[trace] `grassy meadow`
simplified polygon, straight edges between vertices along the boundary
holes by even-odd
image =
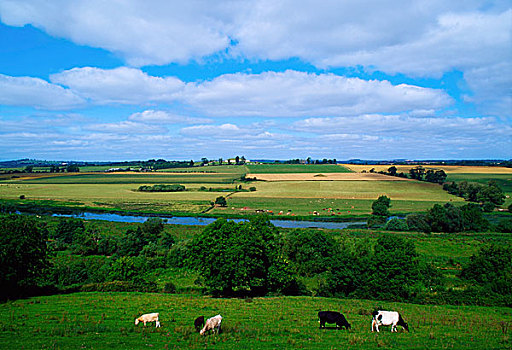
[[[175,214],[198,214],[206,212],[215,215],[250,215],[256,210],[268,210],[278,215],[312,216],[315,211],[324,217],[337,216],[361,216],[371,214],[371,203],[381,195],[389,196],[392,201],[391,212],[401,214],[428,210],[435,204],[450,202],[463,204],[463,199],[449,194],[436,184],[402,179],[376,174],[360,174],[369,166],[353,165],[250,164],[241,166],[229,165],[172,169],[176,172],[163,171],[147,173],[125,172],[106,173],[98,172],[64,174],[18,174],[16,178],[5,178],[0,183],[0,199],[16,200],[23,195],[27,200],[42,201],[54,201],[58,203],[73,203],[76,207],[99,208],[109,210]],[[508,196],[505,206],[512,202],[512,168],[482,167],[441,166],[448,174],[447,181],[464,181],[485,183],[491,180],[496,180]],[[188,189],[184,192],[137,192],[138,186],[154,184],[184,184]],[[275,176],[276,181],[263,181],[241,182],[240,177],[245,174],[250,178],[251,174],[269,177]],[[212,207],[211,203],[219,196],[225,196],[228,201],[227,207]],[[235,193],[234,188],[241,185],[245,191]],[[398,166],[399,171],[407,171],[411,166]],[[387,166],[373,166],[378,170],[387,170]],[[348,174],[349,170],[360,173]],[[248,191],[252,186],[257,190]],[[304,179],[300,178],[299,174],[304,174]],[[311,178],[311,174],[319,174]]]
[[[178,348],[201,349],[296,349],[364,349],[369,348],[448,349],[502,349],[511,347],[511,335],[512,313],[510,308],[420,305],[375,301],[304,297],[272,297],[248,299],[220,299],[190,295],[127,293],[77,293],[73,294],[31,298],[0,304],[0,348],[11,349],[67,349],[74,348],[93,349]],[[388,327],[382,327],[380,333],[371,333],[371,313],[374,308],[398,310],[409,324],[410,332],[391,333]],[[317,313],[322,310],[341,310],[352,325],[352,330],[319,329]],[[194,332],[193,321],[199,315],[210,317],[220,313],[223,317],[221,334],[201,336]],[[134,326],[134,319],[143,313],[160,312],[161,328],[155,328],[153,324]]]

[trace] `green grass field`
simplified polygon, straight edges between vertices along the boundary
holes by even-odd
[[[246,166],[250,173],[254,174],[273,173],[317,173],[321,172],[330,173],[343,173],[352,172],[352,171],[343,166],[339,165],[329,164],[311,164],[307,165],[303,164],[252,164]]]
[[[209,208],[212,201],[219,196],[226,196],[230,194],[220,189],[241,184],[244,189],[255,186],[256,192],[237,192],[228,196],[228,206],[224,208],[216,208],[209,213],[216,214],[251,214],[257,209],[271,209],[276,215],[282,210],[285,214],[289,210],[296,215],[312,215],[312,211],[317,211],[323,216],[331,216],[332,212],[325,212],[324,208],[340,209],[334,211],[335,215],[368,215],[371,211],[371,203],[381,195],[386,195],[392,199],[391,212],[400,213],[427,210],[437,203],[456,202],[462,203],[462,199],[451,195],[442,190],[441,186],[424,182],[408,181],[274,181],[270,182],[258,181],[251,183],[232,183],[240,175],[235,173],[181,174],[155,173],[139,174],[85,174],[10,180],[0,183],[0,198],[14,200],[22,195],[31,200],[52,200],[62,202],[74,202],[79,206],[95,207],[119,210],[178,213],[199,213]],[[184,184],[188,190],[184,192],[137,192],[138,185],[158,183]],[[213,189],[218,188],[219,192],[197,191],[202,186]],[[242,210],[248,207],[252,210]]]
[[[166,349],[177,348],[200,349],[296,349],[364,349],[382,347],[386,348],[429,349],[506,349],[512,345],[510,337],[512,316],[510,308],[487,307],[437,306],[343,299],[302,297],[274,297],[247,299],[220,299],[187,295],[124,293],[77,293],[67,295],[31,298],[0,304],[0,347],[4,349],[78,349],[134,349],[147,348]],[[380,333],[371,333],[371,312],[376,307],[401,312],[410,327],[410,333],[405,332],[391,333],[388,327],[383,327]],[[341,310],[352,325],[352,330],[319,329],[317,313],[322,310]],[[194,332],[193,321],[199,314],[209,317],[220,313],[223,317],[222,332],[218,335],[201,336]],[[159,312],[162,327],[134,325],[134,318],[149,312]]]

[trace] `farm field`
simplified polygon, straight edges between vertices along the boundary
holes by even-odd
[[[352,170],[346,168],[345,166],[333,164],[307,164],[309,165],[301,164],[252,164],[250,165],[246,165],[249,173],[254,174],[277,173],[323,173],[321,172],[330,173],[345,173],[352,172]]]
[[[512,174],[512,168],[502,167],[480,166],[469,166],[447,165],[421,165],[424,169],[444,170],[448,174]],[[392,166],[396,167],[398,172],[408,173],[409,170],[418,166],[419,165],[377,165],[347,164],[341,165],[352,171],[356,172],[360,172],[364,171],[369,172],[373,168],[375,172],[386,171]]]
[[[274,349],[278,348],[337,349],[358,349],[382,347],[392,348],[465,349],[490,349],[507,348],[511,347],[510,328],[512,313],[509,308],[491,307],[437,306],[360,300],[302,297],[274,297],[247,299],[220,299],[188,295],[125,293],[77,293],[33,298],[0,304],[0,348],[9,349],[66,348],[122,349],[152,347],[156,348],[225,349]],[[380,308],[399,311],[409,324],[410,332],[391,333],[388,327],[383,327],[380,333],[371,333],[371,313],[374,308]],[[352,330],[318,329],[317,313],[322,310],[341,310],[352,325]],[[220,313],[223,317],[222,332],[218,335],[201,336],[193,331],[193,320],[200,315],[209,317]],[[135,326],[133,321],[140,313],[159,312],[162,327],[157,329],[153,324]]]
[[[176,213],[200,213],[208,209],[218,196],[226,196],[229,204],[226,208],[216,207],[208,213],[215,214],[248,214],[257,209],[270,210],[277,214],[281,211],[296,215],[311,215],[314,210],[325,216],[338,215],[368,215],[371,211],[371,203],[381,195],[386,195],[392,199],[391,212],[401,213],[427,210],[437,203],[462,202],[461,198],[446,193],[439,185],[402,179],[376,174],[338,173],[326,173],[319,177],[317,173],[294,174],[290,173],[272,174],[268,173],[255,175],[265,178],[275,177],[276,181],[259,181],[248,183],[236,182],[240,175],[235,173],[190,173],[186,174],[166,173],[90,173],[84,174],[32,177],[9,180],[0,183],[0,198],[14,200],[23,195],[30,200],[51,200],[61,202],[73,202],[78,206],[94,207],[120,210]],[[184,192],[140,192],[136,191],[139,186],[145,184],[172,184],[175,183],[184,184],[188,190]],[[252,192],[235,192],[231,194],[225,190],[240,185],[246,190],[253,186],[256,190]],[[342,181],[308,181],[307,179],[329,179],[329,177],[346,179]],[[325,212],[324,208],[340,209],[333,212]],[[202,186],[213,191],[198,191]],[[373,180],[365,181],[368,177]]]

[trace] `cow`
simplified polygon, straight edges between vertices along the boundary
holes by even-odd
[[[346,319],[343,314],[333,311],[320,311],[318,314],[320,326],[320,328],[325,328],[325,323],[335,323],[337,329],[342,329],[340,328],[345,327],[347,330],[351,328],[351,326]]]
[[[200,316],[196,318],[194,322],[194,326],[196,330],[196,332],[200,332],[204,325],[204,316]]]
[[[208,331],[212,329],[214,333],[216,329],[218,334],[219,333],[222,320],[222,316],[220,314],[210,318],[206,321],[205,325],[202,330],[201,328],[200,334],[203,335]]]
[[[151,322],[155,322],[156,324],[156,328],[160,327],[159,317],[159,313],[152,313],[148,314],[144,314],[139,317],[135,319],[135,325],[138,325],[139,322],[143,322],[144,326],[146,326],[146,323]]]
[[[409,331],[408,325],[399,313],[395,311],[383,311],[379,310],[372,313],[372,333],[375,329],[379,333],[379,325],[382,326],[382,325],[387,326],[391,325],[391,332],[397,332],[397,325],[402,326],[405,330]]]

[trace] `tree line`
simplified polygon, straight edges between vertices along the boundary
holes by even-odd
[[[3,298],[23,296],[45,288],[47,292],[71,291],[132,291],[177,292],[177,287],[168,281],[162,289],[157,286],[154,271],[179,268],[198,272],[200,277],[196,282],[204,288],[204,293],[220,296],[293,295],[311,295],[419,302],[512,305],[512,260],[512,248],[484,245],[461,270],[459,277],[468,283],[465,291],[455,291],[448,288],[443,277],[431,263],[420,257],[412,241],[397,235],[382,233],[375,240],[363,239],[350,239],[346,236],[336,238],[332,233],[314,229],[281,231],[271,224],[266,216],[255,216],[250,221],[238,223],[221,219],[207,226],[191,239],[178,241],[165,228],[162,220],[153,218],[118,235],[99,231],[95,225],[85,225],[83,219],[61,218],[56,225],[49,225],[43,219],[15,214],[1,216],[0,224],[0,293]],[[302,276],[314,278],[317,282],[313,287],[305,287]]]

